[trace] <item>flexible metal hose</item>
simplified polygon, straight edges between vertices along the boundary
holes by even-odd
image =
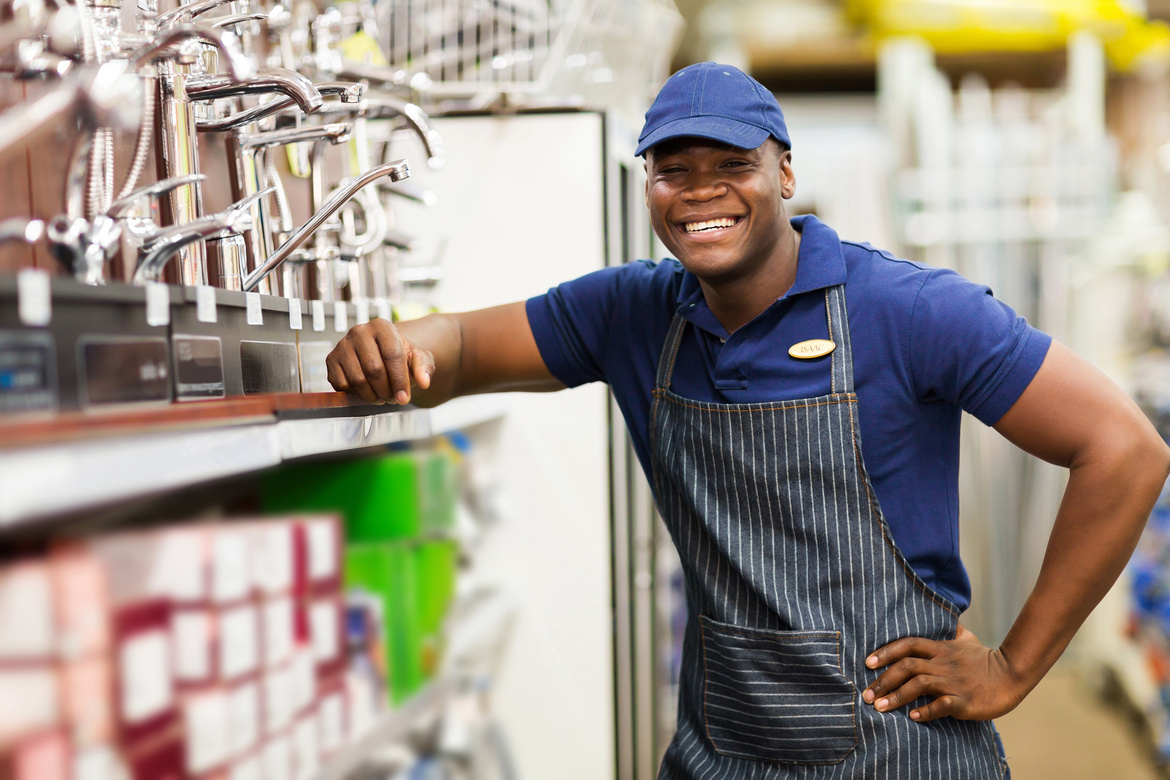
[[[150,151],[152,141],[157,90],[157,79],[152,76],[143,76],[143,83],[144,94],[143,101],[142,120],[139,127],[130,170],[121,190],[117,199],[123,199],[133,191],[141,174],[145,167]]]

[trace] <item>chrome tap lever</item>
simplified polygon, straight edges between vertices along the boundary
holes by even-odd
[[[252,78],[234,81],[219,75],[193,76],[188,79],[185,86],[187,95],[191,101],[210,101],[222,98],[278,92],[290,96],[305,113],[313,113],[323,105],[321,94],[309,79],[298,73],[282,68],[262,68]]]
[[[116,221],[104,215],[99,215],[91,220],[60,215],[50,220],[46,228],[46,235],[50,244],[50,251],[57,260],[79,280],[89,285],[100,285],[105,283],[104,271],[106,262],[117,248],[122,231]]]
[[[244,232],[252,227],[252,220],[248,209],[252,204],[271,193],[273,189],[269,188],[236,202],[220,213],[200,218],[186,224],[174,226],[158,232],[142,247],[142,254],[134,278],[135,284],[158,280],[167,262],[183,247],[202,239],[211,239]]]
[[[322,125],[238,134],[239,145],[246,149],[257,149],[302,142],[324,140],[337,144],[348,141],[352,132],[352,123],[331,123]]]
[[[185,22],[189,22],[196,17],[208,11],[232,1],[233,0],[197,0],[197,2],[188,3],[158,16],[156,22],[159,29],[165,29]]]
[[[283,96],[268,102],[221,118],[197,121],[197,129],[202,132],[212,132],[233,130],[271,116],[294,106],[295,102],[291,97]],[[321,96],[338,96],[341,103],[356,103],[360,101],[366,88],[363,83],[335,82],[314,84]]]
[[[356,177],[343,187],[339,188],[304,225],[299,228],[270,256],[256,269],[247,275],[243,283],[243,290],[248,291],[254,290],[266,276],[278,267],[297,249],[329,218],[371,183],[387,175],[393,180],[400,180],[409,177],[409,165],[404,159],[373,168]]]
[[[0,244],[12,241],[17,241],[32,245],[45,234],[45,225],[43,221],[38,219],[29,219],[22,217],[15,217],[0,221]]]
[[[252,21],[258,21],[268,19],[268,14],[263,12],[251,12],[231,15],[214,19],[210,21],[210,26],[217,29],[221,29],[226,27],[230,27]]]
[[[105,214],[114,219],[119,219],[125,216],[127,212],[131,210],[137,202],[144,198],[162,196],[179,187],[204,181],[208,177],[204,173],[194,173],[165,179],[142,187],[119,199],[114,201]]]

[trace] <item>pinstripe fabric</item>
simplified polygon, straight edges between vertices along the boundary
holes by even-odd
[[[689,618],[685,634],[677,735],[664,756],[659,780],[822,778],[980,780],[1006,775],[993,724],[949,719],[919,725],[908,718],[910,707],[879,714],[859,694],[878,675],[863,665],[868,652],[905,635],[947,640],[955,635],[959,610],[920,580],[894,544],[861,461],[851,347],[843,287],[825,291],[830,336],[838,346],[831,355],[832,394],[822,397],[771,403],[721,404],[694,401],[673,394],[669,387],[685,320],[675,315],[660,359],[651,413],[651,446],[656,497],[683,563]]]

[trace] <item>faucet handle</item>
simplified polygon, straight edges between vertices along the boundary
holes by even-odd
[[[112,203],[106,213],[110,218],[117,219],[122,217],[139,201],[144,198],[160,196],[166,194],[179,187],[203,181],[207,178],[207,174],[197,173],[164,179],[139,188]]]
[[[45,233],[45,225],[43,221],[38,219],[30,219],[22,217],[14,217],[0,221],[0,243],[5,243],[9,241],[20,241],[32,245]]]
[[[191,20],[200,15],[221,5],[225,4],[232,0],[197,0],[197,2],[187,3],[157,17],[156,22],[159,29],[169,28],[178,23]]]

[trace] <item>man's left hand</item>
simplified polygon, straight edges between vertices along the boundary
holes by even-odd
[[[1013,673],[1003,653],[983,646],[975,635],[960,624],[955,640],[941,641],[910,637],[897,640],[877,650],[866,659],[866,666],[872,669],[888,667],[863,693],[863,699],[883,712],[895,710],[923,696],[932,696],[934,701],[910,711],[910,717],[917,722],[925,722],[948,716],[964,720],[989,720],[1000,716],[1015,708],[1027,692]]]

